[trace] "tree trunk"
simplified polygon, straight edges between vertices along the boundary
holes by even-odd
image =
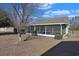
[[[22,37],[21,33],[18,33],[18,37],[19,41],[22,41],[21,35]]]

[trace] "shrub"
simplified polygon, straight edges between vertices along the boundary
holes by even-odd
[[[62,39],[63,37],[64,36],[60,34],[56,34],[55,37],[55,39]]]
[[[15,27],[14,29],[14,33],[16,34],[17,33],[17,29]]]
[[[33,31],[32,34],[33,36],[37,36],[37,31]]]

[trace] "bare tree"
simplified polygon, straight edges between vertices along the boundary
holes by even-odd
[[[37,7],[40,5],[36,3],[17,3],[17,4],[10,4],[12,8],[10,14],[9,14],[10,19],[12,19],[13,22],[14,22],[14,26],[17,28],[18,31],[19,39],[20,41],[23,40],[21,39],[21,35],[23,30],[24,31],[26,27],[27,28],[28,27],[29,19],[30,17],[32,15],[34,10]],[[26,29],[26,30],[28,30]]]

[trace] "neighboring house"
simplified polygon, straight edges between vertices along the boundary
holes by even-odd
[[[30,23],[28,32],[32,33],[33,31],[37,31],[37,35],[44,36],[55,37],[56,33],[57,34],[65,35],[68,34],[69,24],[68,19],[66,18],[50,18],[52,19],[42,20],[37,20],[33,22]]]
[[[13,27],[0,27],[0,34],[16,34],[17,33],[17,29]]]
[[[0,33],[13,33],[14,31],[14,27],[0,27]]]
[[[13,26],[13,22],[7,17],[3,19],[0,19],[0,34],[4,34],[15,33],[16,32],[17,34],[17,29]]]

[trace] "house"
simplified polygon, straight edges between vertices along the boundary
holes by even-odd
[[[7,17],[3,18],[5,19],[0,19],[0,34],[13,34],[17,33],[17,30],[14,26],[13,22]]]
[[[12,27],[0,27],[0,34],[16,34],[17,32],[16,28]]]
[[[56,33],[57,34],[65,35],[68,34],[69,24],[68,19],[63,17],[64,18],[54,18],[42,20],[37,20],[33,22],[30,23],[28,28],[29,28],[28,32],[31,33],[34,31],[37,31],[37,35],[42,36],[43,36],[55,37]]]

